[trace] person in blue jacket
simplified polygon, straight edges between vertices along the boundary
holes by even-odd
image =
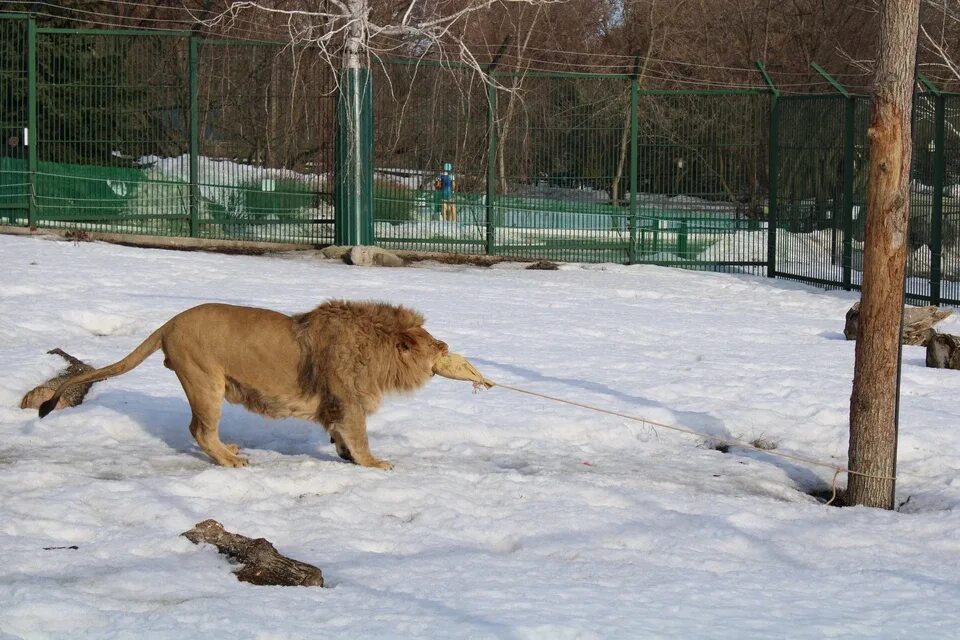
[[[441,212],[443,220],[448,221],[455,222],[457,218],[457,212],[454,198],[454,194],[456,187],[456,179],[452,172],[452,163],[446,162],[443,165],[443,172],[435,182],[435,188],[440,192],[440,196],[442,203],[442,208]]]

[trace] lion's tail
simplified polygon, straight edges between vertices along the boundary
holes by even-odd
[[[64,392],[74,385],[97,382],[126,373],[139,365],[148,357],[160,348],[163,335],[166,325],[159,328],[128,355],[120,361],[105,367],[81,373],[63,382],[49,399],[42,403],[39,408],[39,417],[43,418],[55,408]]]

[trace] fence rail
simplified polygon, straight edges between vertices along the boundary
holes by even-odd
[[[369,220],[375,242],[385,247],[572,261],[663,264],[688,268],[752,272],[850,290],[859,287],[866,199],[868,98],[838,90],[825,96],[780,94],[761,66],[757,77],[768,89],[731,91],[645,90],[638,76],[626,74],[479,72],[464,66],[387,60],[370,71],[373,147],[364,172],[372,177]],[[316,50],[277,43],[204,39],[185,32],[47,29],[28,16],[0,14],[0,219],[9,224],[165,235],[321,244],[335,241],[338,201],[338,135],[338,79]],[[916,94],[907,293],[910,300],[960,305],[960,96],[942,93],[930,84]],[[436,185],[445,164],[456,183],[452,190]]]

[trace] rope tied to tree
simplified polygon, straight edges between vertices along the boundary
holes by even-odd
[[[879,480],[895,481],[897,476],[887,476],[851,470],[845,466],[827,462],[804,456],[776,451],[734,438],[722,437],[618,411],[607,409],[590,404],[565,399],[511,385],[495,382],[485,377],[465,358],[452,352],[440,359],[434,367],[434,372],[444,377],[473,382],[474,392],[497,387],[539,398],[637,422],[652,427],[658,427],[710,440],[722,445],[733,446],[833,470],[832,487],[832,497],[826,504],[832,504],[837,495],[837,478],[843,473]]]

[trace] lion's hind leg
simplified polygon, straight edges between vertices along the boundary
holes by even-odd
[[[370,450],[366,430],[365,415],[361,407],[344,407],[342,419],[331,426],[330,431],[339,455],[345,459],[350,459],[357,464],[367,467],[372,467],[389,470],[394,466],[386,460],[374,457]]]
[[[224,383],[205,373],[178,369],[176,373],[183,387],[192,411],[192,417],[189,428],[191,433],[202,450],[207,453],[218,465],[232,467],[242,467],[248,464],[247,458],[239,455],[240,447],[235,444],[224,444],[219,438],[219,426],[224,396]]]

